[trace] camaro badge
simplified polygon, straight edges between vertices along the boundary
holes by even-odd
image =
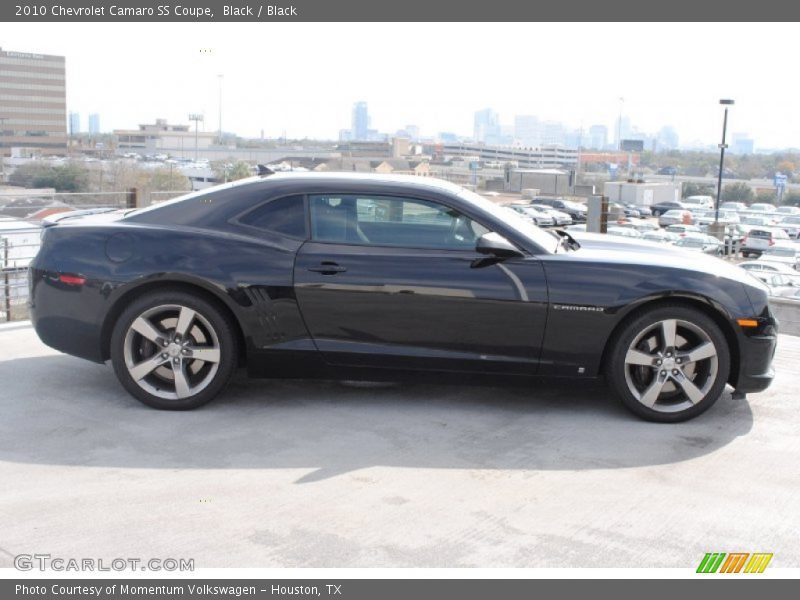
[[[582,312],[604,312],[604,308],[595,306],[580,305],[564,304],[553,304],[553,309],[556,310],[579,311]]]

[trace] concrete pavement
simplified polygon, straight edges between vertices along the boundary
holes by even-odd
[[[181,413],[160,412],[144,407],[125,393],[109,368],[56,353],[42,345],[27,323],[0,326],[0,565],[10,568],[14,554],[43,553],[64,557],[154,557],[195,558],[195,567],[345,566],[694,567],[708,551],[775,552],[771,568],[800,566],[800,415],[797,390],[800,338],[781,336],[776,362],[778,377],[769,391],[735,402],[727,391],[714,408],[694,421],[672,426],[644,423],[622,409],[602,384],[543,384],[531,390],[456,386],[407,385],[385,388],[356,388],[329,382],[253,381],[238,377],[225,396],[199,411]]]

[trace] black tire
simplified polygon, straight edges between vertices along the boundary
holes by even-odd
[[[659,217],[661,214],[662,213],[658,210],[653,210],[652,212],[652,216],[655,217]]]
[[[229,317],[213,303],[199,296],[177,289],[165,289],[138,297],[125,308],[115,323],[110,340],[110,351],[113,368],[123,387],[138,400],[150,407],[163,410],[189,410],[202,406],[216,397],[227,385],[235,372],[238,362],[238,347],[234,326]],[[188,354],[193,347],[199,353],[210,348],[214,353],[214,360],[207,361],[179,355],[168,359],[157,367],[138,383],[129,370],[147,359],[158,361],[158,355],[164,357],[168,348],[161,348],[133,330],[133,322],[150,311],[155,311],[152,321],[166,343],[175,332],[161,324],[169,323],[169,306],[178,309],[172,319],[180,322],[180,311],[184,308],[190,309],[187,314],[194,314],[190,328],[183,339]],[[188,377],[185,381],[205,375],[196,387],[198,391],[186,397],[178,397],[178,368]],[[167,394],[169,390],[168,372],[173,372],[175,398],[165,398],[155,394]],[[174,360],[183,361],[180,367],[171,365]],[[185,393],[190,393],[192,388],[187,385]],[[129,350],[126,359],[126,344]],[[165,370],[166,374],[158,375]]]
[[[626,408],[645,420],[662,423],[674,423],[694,418],[709,409],[718,399],[724,390],[730,371],[730,352],[726,338],[714,320],[699,310],[681,304],[666,304],[643,311],[632,317],[614,337],[605,365],[606,380]],[[678,356],[709,341],[713,343],[716,356],[695,361],[684,358],[684,364],[661,367],[636,366],[626,362],[628,351],[634,352],[643,347],[634,344],[640,336],[644,336],[638,344],[654,344],[663,323],[671,320],[678,322],[678,332],[670,363],[676,361]],[[662,390],[651,408],[643,402],[646,392],[659,376],[667,373],[665,380],[675,391],[670,392],[666,387],[657,389]],[[688,394],[670,373],[677,373],[702,394],[702,398],[692,401]],[[657,348],[645,352],[654,356],[663,349]],[[632,387],[638,391],[643,400],[634,395]],[[648,331],[654,332],[651,338],[646,336]],[[658,360],[668,361],[662,354]]]

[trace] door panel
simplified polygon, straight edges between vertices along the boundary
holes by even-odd
[[[308,242],[301,247],[296,258],[294,282],[296,294],[307,327],[327,362],[341,365],[462,370],[534,374],[538,362],[546,315],[547,292],[541,263],[533,258],[515,259],[498,262],[471,251],[385,247],[360,244]]]

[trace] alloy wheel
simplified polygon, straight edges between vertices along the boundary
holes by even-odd
[[[165,400],[182,400],[198,394],[212,382],[219,368],[221,357],[219,338],[210,321],[199,312],[191,308],[177,304],[166,304],[147,309],[132,321],[125,335],[123,347],[125,365],[130,376],[137,385],[147,392]]]
[[[679,319],[665,319],[648,326],[633,339],[624,357],[625,381],[634,398],[645,407],[662,413],[679,412],[695,406],[705,398],[716,381],[719,367],[717,348],[708,333],[693,323]]]

